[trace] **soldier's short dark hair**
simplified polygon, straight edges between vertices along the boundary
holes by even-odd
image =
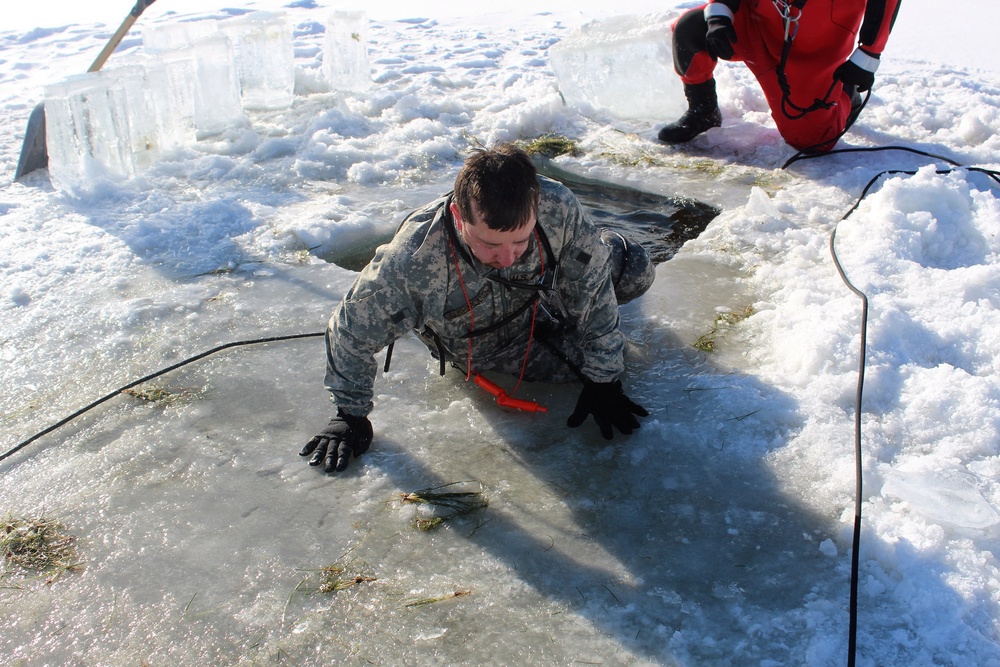
[[[510,144],[502,144],[490,149],[480,149],[473,153],[465,162],[456,179],[454,191],[454,201],[464,219],[474,222],[473,203],[487,227],[497,231],[510,231],[521,228],[537,213],[540,191],[536,168],[524,151]]]

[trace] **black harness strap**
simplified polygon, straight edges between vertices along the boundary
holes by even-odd
[[[776,71],[779,87],[782,91],[781,110],[786,117],[792,120],[797,120],[816,110],[832,108],[833,104],[829,100],[837,84],[835,79],[823,99],[815,99],[809,107],[800,107],[791,101],[791,88],[786,75],[786,66],[797,30],[797,24],[794,30],[789,29],[789,25],[792,20],[788,14],[784,13],[782,15],[786,23],[786,32],[780,61]],[[807,0],[795,0],[787,4],[788,8],[798,10],[800,17]]]

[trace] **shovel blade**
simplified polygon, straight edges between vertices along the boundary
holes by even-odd
[[[48,156],[46,142],[45,115],[43,103],[39,103],[33,109],[30,116],[21,153],[15,174],[15,180],[37,169],[44,168],[48,166]]]

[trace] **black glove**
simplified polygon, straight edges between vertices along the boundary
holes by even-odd
[[[710,52],[724,60],[730,60],[734,55],[733,44],[737,42],[737,35],[731,18],[723,15],[717,15],[707,19],[707,27],[706,39]]]
[[[340,472],[346,469],[352,454],[357,457],[367,451],[373,438],[372,425],[367,417],[349,415],[338,409],[337,415],[322,432],[311,439],[300,452],[300,456],[313,455],[308,464],[315,466],[325,462],[325,472]]]
[[[631,434],[633,430],[641,427],[635,415],[645,417],[649,415],[647,410],[632,401],[624,394],[620,380],[606,383],[586,382],[581,392],[574,411],[567,420],[567,427],[576,428],[585,421],[588,415],[592,415],[605,439],[610,440],[613,436],[613,426],[618,428],[623,434]]]
[[[856,86],[857,90],[861,92],[871,89],[874,83],[875,75],[873,71],[866,70],[849,59],[839,66],[834,72],[834,79],[842,81],[844,84]],[[879,56],[864,52],[866,54],[874,58],[878,58]]]

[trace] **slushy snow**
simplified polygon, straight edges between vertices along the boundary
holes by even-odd
[[[606,443],[591,423],[566,429],[577,388],[534,383],[515,393],[549,408],[546,414],[507,412],[455,371],[442,378],[422,343],[405,337],[376,383],[373,449],[340,476],[325,476],[296,453],[329,418],[322,337],[226,349],[155,380],[174,397],[162,404],[123,394],[0,461],[0,506],[5,516],[53,516],[75,537],[82,567],[50,581],[5,568],[0,581],[0,665],[523,664],[830,666],[846,664],[855,480],[854,419],[862,305],[833,268],[830,238],[849,279],[870,298],[862,448],[863,492],[857,664],[1000,666],[1000,209],[991,179],[912,152],[843,153],[782,166],[794,153],[778,136],[760,90],[744,66],[724,63],[717,72],[724,124],[682,148],[658,145],[654,132],[671,117],[620,114],[613,103],[648,94],[637,86],[598,104],[573,99],[554,60],[582,25],[663,26],[685,6],[646,2],[626,7],[534,6],[366,4],[371,85],[365,92],[332,91],[325,83],[325,22],[335,7],[265,0],[227,8],[160,0],[144,14],[108,65],[142,52],[142,29],[181,21],[234,18],[251,10],[284,11],[292,27],[296,92],[290,108],[247,110],[246,123],[168,150],[129,178],[93,178],[80,193],[57,189],[44,170],[12,182],[29,112],[49,85],[86,70],[128,8],[88,2],[85,16],[13,6],[0,38],[0,361],[0,454],[117,387],[227,342],[321,331],[355,274],[318,258],[390,233],[408,211],[448,190],[465,155],[475,146],[554,134],[575,139],[579,154],[554,158],[558,167],[583,177],[706,202],[724,209],[703,233],[661,266],[651,292],[621,309],[629,347],[626,389],[652,413],[636,434]],[[942,9],[930,0],[906,0],[864,113],[841,147],[902,146],[995,170],[1000,131],[1000,63],[983,51],[1000,11],[985,0]],[[399,494],[468,480],[482,485],[490,507],[424,533]],[[872,178],[884,170],[912,171],[882,176],[852,214],[840,222]],[[338,567],[346,588],[325,594],[318,589]]]

